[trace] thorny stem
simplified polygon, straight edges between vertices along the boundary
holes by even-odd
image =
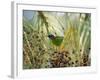
[[[33,61],[33,54],[34,54],[30,46],[27,36],[26,32],[24,32],[25,38],[28,46],[31,53],[31,64]]]
[[[32,64],[31,59],[29,56],[31,55],[27,54],[27,53],[23,47],[23,50],[25,54],[28,58],[29,65],[30,64]]]
[[[38,11],[39,15],[41,18],[41,20],[42,18],[44,22],[47,30],[48,35],[49,33],[48,26],[49,28],[48,23],[46,19],[46,18],[42,12],[43,11]]]

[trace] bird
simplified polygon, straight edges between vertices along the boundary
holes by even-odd
[[[49,34],[48,36],[51,41],[53,44],[54,45],[57,47],[60,47],[62,43],[63,39],[63,36],[54,36],[53,34]]]

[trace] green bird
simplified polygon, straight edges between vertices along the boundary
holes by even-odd
[[[63,37],[61,36],[55,36],[51,34],[49,35],[48,36],[51,41],[52,41],[53,45],[57,46],[55,47],[60,47],[61,44],[63,40]]]

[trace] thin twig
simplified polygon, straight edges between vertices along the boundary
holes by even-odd
[[[24,32],[25,38],[28,46],[31,53],[32,57],[35,55],[32,54],[34,54],[31,47],[30,48],[30,44],[28,40],[26,32]]]

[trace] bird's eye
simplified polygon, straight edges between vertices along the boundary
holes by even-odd
[[[49,38],[53,36],[52,35],[48,35]]]
[[[51,39],[54,39],[55,37],[55,36],[51,34],[47,36]]]

